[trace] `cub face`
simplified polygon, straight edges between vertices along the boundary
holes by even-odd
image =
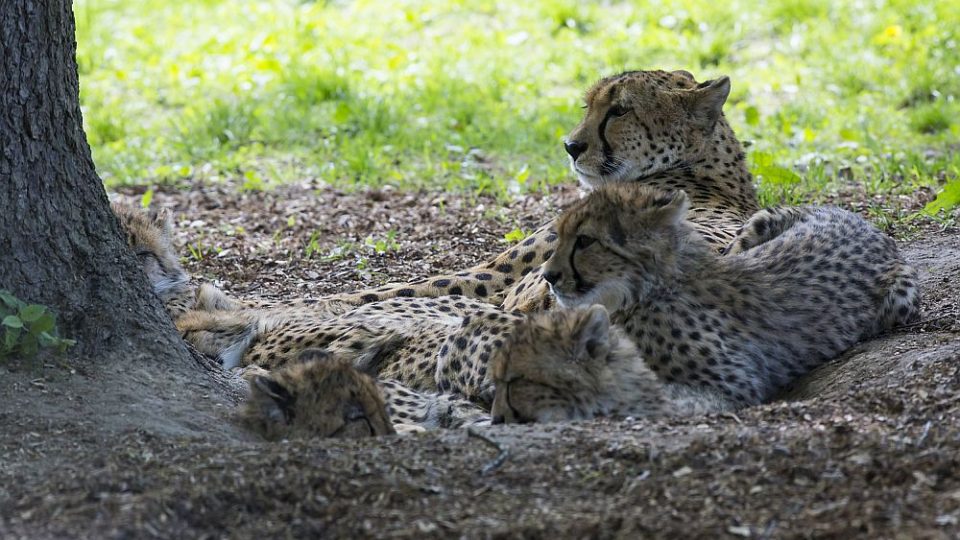
[[[598,305],[587,309],[547,312],[534,315],[520,323],[506,345],[493,357],[491,365],[495,394],[491,412],[493,423],[527,423],[587,419],[604,413],[603,399],[610,383],[606,362],[612,343],[609,318],[605,310]]]
[[[697,157],[720,119],[722,108],[730,89],[729,79],[724,77],[698,84],[690,73],[683,71],[632,71],[603,79],[587,91],[585,98],[586,112],[583,119],[568,135],[564,146],[571,159],[571,166],[584,188],[591,189],[608,182],[630,181],[681,165]]]
[[[684,192],[665,192],[633,183],[605,185],[577,202],[562,214],[557,223],[558,241],[555,251],[543,265],[542,274],[560,305],[566,308],[599,304],[612,313],[636,304],[676,271],[676,252],[686,230],[682,225],[689,205]]]
[[[268,439],[323,437],[358,438],[395,433],[379,390],[371,377],[356,370],[348,359],[329,356],[326,352],[312,349],[301,354],[299,362],[273,372],[254,370],[244,377],[249,381],[251,394],[243,414],[247,425]]]
[[[166,209],[155,212],[147,212],[114,202],[111,206],[119,220],[129,246],[137,256],[156,294],[163,300],[174,294],[189,281],[189,276],[180,263],[173,245],[173,217]]]

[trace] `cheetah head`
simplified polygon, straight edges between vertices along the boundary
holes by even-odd
[[[566,308],[601,304],[611,313],[619,312],[647,298],[653,290],[661,289],[677,272],[677,254],[682,244],[695,234],[684,221],[689,203],[684,192],[664,192],[636,183],[605,185],[575,203],[561,215],[557,223],[559,238],[554,253],[542,266],[542,274],[559,304]]]
[[[355,369],[350,361],[344,358],[332,357],[323,351],[309,349],[300,356],[301,361],[272,372],[256,370],[245,376],[250,384],[250,396],[243,415],[247,425],[268,439],[323,437],[356,438],[396,433],[389,419],[384,401],[373,379]]]
[[[690,73],[683,71],[632,71],[602,79],[586,92],[586,115],[566,138],[564,146],[571,159],[571,166],[584,188],[591,189],[608,182],[631,181],[689,164],[702,156],[704,146],[710,139],[718,123],[725,123],[721,111],[730,90],[730,78],[724,77],[698,84]]]
[[[491,412],[493,423],[549,422],[588,419],[615,413],[624,398],[632,404],[649,401],[647,409],[651,414],[659,410],[660,396],[654,375],[642,362],[633,344],[618,328],[611,326],[607,311],[600,306],[593,306],[586,309],[553,311],[533,315],[521,322],[505,346],[494,357],[491,365],[495,394]],[[643,392],[644,383],[652,389],[649,393]]]
[[[183,292],[189,280],[189,276],[181,264],[173,245],[173,218],[168,210],[145,212],[122,204],[114,203],[112,209],[119,219],[129,246],[137,256],[156,294],[165,302]]]

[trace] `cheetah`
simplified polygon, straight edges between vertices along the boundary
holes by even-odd
[[[333,320],[318,319],[308,310],[247,310],[223,312],[191,311],[175,321],[184,339],[205,354],[218,359],[228,369],[236,367],[281,371],[299,362],[298,358],[306,351],[320,349],[339,358],[350,358],[352,367],[377,378],[376,384],[387,405],[389,416],[395,424],[430,429],[472,426],[489,423],[489,405],[493,398],[493,386],[486,372],[489,359],[521,316],[503,313],[493,306],[462,297],[443,297],[436,299],[402,298],[368,304]],[[314,376],[310,371],[297,374],[307,377]]]
[[[251,398],[248,402],[246,422],[253,430],[268,438],[288,437],[292,431],[317,436],[332,436],[344,424],[334,420],[323,420],[323,415],[341,411],[333,407],[334,397],[326,401],[321,397],[296,400],[297,396],[318,392],[326,387],[324,381],[335,372],[337,381],[356,386],[355,394],[370,402],[373,395],[386,400],[387,414],[401,430],[448,428],[489,424],[489,415],[486,410],[464,398],[448,393],[417,391],[394,379],[377,379],[373,391],[363,382],[368,375],[352,374],[344,366],[330,367],[300,365],[331,356],[337,356],[343,364],[343,354],[337,355],[336,345],[347,342],[342,339],[333,344],[334,353],[300,348],[295,362],[287,364],[289,353],[284,359],[272,358],[263,365],[282,368],[274,374],[264,369],[246,371],[245,377],[251,381]],[[192,285],[189,276],[180,263],[172,244],[173,230],[172,216],[167,211],[147,212],[121,204],[113,204],[113,211],[119,218],[131,249],[136,253],[154,290],[163,301],[171,318],[181,325],[198,324],[198,317],[206,323],[206,330],[192,333],[187,340],[201,351],[220,351],[210,356],[238,357],[249,343],[245,336],[252,319],[199,312],[193,309],[198,306],[216,306],[225,301],[226,296],[215,287],[205,284],[198,289]],[[393,347],[399,333],[383,330],[378,334],[367,332],[364,351],[345,349],[351,364],[370,367],[377,363],[376,356]],[[299,312],[309,320],[319,320],[317,311]],[[459,301],[452,301],[449,310],[462,310],[467,306]],[[224,342],[235,347],[225,352],[215,348]],[[293,422],[288,419],[297,409],[300,420]],[[360,338],[355,327],[350,334],[353,342]],[[353,433],[353,428],[343,428],[342,434]],[[369,406],[365,409],[369,417],[375,417]],[[311,403],[310,410],[302,409],[303,403]],[[447,307],[439,305],[438,312],[448,311]],[[384,430],[378,429],[370,434],[385,434]]]
[[[325,352],[307,350],[299,361],[277,371],[253,370],[245,374],[250,386],[250,393],[242,414],[243,421],[252,430],[268,440],[317,437],[358,438],[396,433],[379,390],[371,377],[356,370],[350,360],[328,356]]]
[[[173,246],[173,218],[168,210],[151,211],[147,212],[114,202],[111,207],[118,219],[127,241],[128,245],[138,258],[150,284],[172,318],[175,318],[195,307],[195,289],[191,283],[190,277],[182,265]]]
[[[762,210],[744,225],[744,232],[756,245],[736,254],[721,256],[686,219],[690,200],[682,191],[666,192],[635,184],[610,184],[597,189],[567,210],[558,221],[559,242],[554,254],[543,267],[543,274],[560,306],[570,308],[601,304],[632,340],[651,371],[666,384],[678,383],[723,397],[726,408],[736,409],[770,400],[780,388],[857,342],[919,317],[919,298],[915,271],[901,258],[894,241],[854,214],[834,207],[805,207],[800,210]],[[761,233],[780,230],[776,236],[767,238]],[[514,354],[510,362],[523,361]]]
[[[493,389],[487,368],[491,355],[501,347],[523,315],[504,311],[492,305],[465,297],[450,296],[435,298],[396,298],[364,305],[336,318],[317,317],[311,311],[293,308],[262,310],[209,311],[199,310],[189,312],[177,319],[176,324],[184,338],[202,352],[218,360],[227,369],[254,365],[267,369],[274,369],[292,363],[305,349],[320,348],[335,354],[354,355],[357,368],[383,379],[393,379],[416,391],[454,393],[488,408],[493,398]]]
[[[112,203],[111,208],[119,221],[129,247],[137,257],[147,277],[171,318],[175,319],[192,310],[231,310],[244,308],[242,304],[229,298],[213,285],[205,283],[197,286],[183,266],[173,244],[174,225],[172,213],[166,209],[145,211],[122,203]],[[357,307],[332,299],[314,307],[315,301],[307,300],[300,302],[302,306],[311,306],[313,316],[333,316]],[[274,305],[272,301],[249,301],[253,305]]]
[[[611,323],[606,309],[599,305],[533,314],[520,323],[506,346],[497,353],[490,366],[496,390],[491,412],[492,424],[584,420],[608,416],[646,418],[703,414],[728,409],[728,402],[709,390],[698,390],[679,383],[664,383],[645,362],[634,343],[621,328]]]
[[[706,240],[718,250],[727,245],[747,218],[759,209],[752,176],[747,169],[744,150],[721,112],[731,87],[728,76],[698,83],[688,71],[630,71],[602,79],[586,91],[584,117],[565,139],[564,148],[584,192],[605,184],[623,182],[643,184],[669,190],[685,190],[692,204],[688,218]],[[541,227],[524,240],[489,261],[458,273],[433,277],[404,284],[389,284],[375,289],[337,295],[312,302],[309,307],[340,315],[359,305],[396,297],[431,297],[461,295],[503,307],[507,311],[533,311],[551,308],[553,301],[538,269],[553,253],[558,239],[553,221]],[[301,301],[277,302],[223,300],[210,308],[226,309],[307,306]]]
[[[376,380],[354,367],[354,358],[318,349],[307,349],[292,363],[270,372],[254,365],[243,370],[243,378],[249,382],[250,394],[242,413],[242,420],[251,429],[268,440],[299,437],[332,437],[353,438],[438,429],[490,425],[490,414],[467,400],[446,394],[415,392],[395,380]]]

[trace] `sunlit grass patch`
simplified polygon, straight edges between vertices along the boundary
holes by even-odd
[[[598,78],[625,69],[689,69],[701,80],[727,73],[734,81],[726,115],[749,148],[765,203],[813,200],[837,185],[857,182],[878,193],[937,185],[954,176],[960,93],[960,18],[949,2],[893,0],[878,3],[783,0],[764,3],[690,0],[655,3],[405,1],[302,2],[294,0],[173,2],[154,0],[78,0],[75,5],[85,126],[99,170],[108,184],[174,182],[183,178],[233,178],[246,189],[260,189],[310,176],[344,188],[379,185],[493,193],[506,202],[513,194],[571,180],[560,142],[578,120],[583,90]]]

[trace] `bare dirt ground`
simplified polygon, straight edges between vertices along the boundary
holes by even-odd
[[[251,438],[232,422],[237,394],[223,396],[200,375],[182,394],[202,398],[186,404],[169,386],[152,398],[151,382],[164,373],[137,372],[138,387],[113,388],[112,375],[98,370],[94,361],[64,361],[3,371],[0,398],[0,538],[188,538],[312,536],[465,537],[878,538],[957,538],[960,526],[960,235],[927,221],[903,244],[905,253],[920,271],[925,298],[923,322],[862,344],[797,384],[782,401],[726,415],[667,422],[623,420],[535,426],[500,426],[481,430],[485,439],[458,430],[354,441],[324,440],[266,443]],[[153,204],[175,209],[190,270],[240,295],[313,296],[378,284],[388,275],[396,280],[464,267],[503,248],[502,235],[516,227],[531,230],[577,194],[572,189],[518,199],[505,211],[493,199],[382,191],[348,195],[304,184],[268,193],[238,194],[232,185],[156,193]],[[903,201],[864,200],[853,190],[837,199],[854,210],[886,205],[915,210],[929,194]],[[195,421],[174,422],[170,419],[195,409]],[[363,244],[385,241],[382,255]],[[138,202],[140,193],[127,190],[120,198]],[[499,457],[503,463],[486,474],[482,469]]]

